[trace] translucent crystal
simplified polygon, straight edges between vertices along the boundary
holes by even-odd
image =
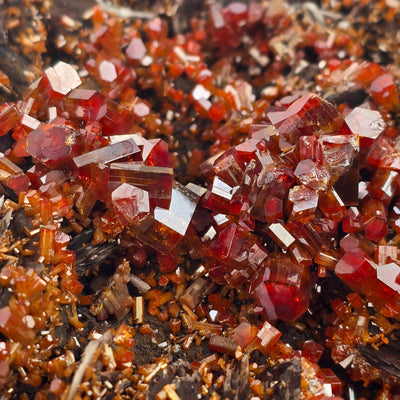
[[[157,206],[154,210],[154,216],[149,215],[138,223],[133,226],[137,238],[150,246],[163,253],[169,253],[181,240],[185,234],[188,228],[200,197],[174,180],[172,188],[171,201],[168,210]]]
[[[393,111],[397,109],[399,105],[399,97],[397,89],[392,76],[389,74],[383,74],[371,82],[370,88],[370,92],[371,96],[376,103],[380,105],[385,107],[388,111]]]
[[[0,136],[6,135],[15,125],[20,117],[20,113],[15,104],[10,104],[4,103],[0,108]]]
[[[77,88],[81,83],[79,76],[75,69],[70,65],[60,61],[54,67],[46,68],[44,75],[31,85],[24,94],[24,100],[33,99],[33,103],[31,107],[33,111],[40,110],[44,111],[48,106],[56,104],[73,89]]]
[[[64,98],[63,107],[70,117],[69,118],[87,121],[88,120],[96,121],[104,117],[107,111],[106,98],[98,92],[94,90],[84,89],[74,89],[68,96]]]
[[[113,206],[129,223],[132,223],[144,216],[150,212],[149,196],[147,191],[141,189],[131,185],[123,183],[111,193],[111,197]]]
[[[282,334],[279,330],[266,321],[261,328],[257,334],[257,338],[259,346],[258,347],[260,351],[264,354],[268,354],[279,339]]]
[[[149,197],[152,204],[167,207],[169,206],[173,184],[173,180],[172,176],[173,172],[172,168],[143,165],[142,163],[128,162],[121,162],[119,163],[112,163],[110,166],[109,184],[110,188],[114,188],[121,182],[127,183],[148,192]]]
[[[289,190],[288,203],[291,207],[290,219],[301,219],[313,215],[318,205],[318,193],[314,190],[302,185],[293,187]]]
[[[305,312],[308,306],[311,287],[311,283],[309,273],[307,268],[292,261],[289,256],[276,253],[268,258],[265,262],[265,268],[264,275],[261,282],[255,289],[255,294],[257,299],[269,321],[273,321],[277,319],[292,321],[296,319]]]
[[[129,43],[129,44],[125,51],[126,56],[128,61],[131,65],[135,65],[139,63],[143,58],[146,54],[147,50],[141,38],[133,38]]]
[[[298,163],[296,168],[294,174],[299,180],[302,184],[309,187],[314,190],[324,190],[326,189],[330,179],[330,175],[328,171],[322,166],[315,164],[312,160],[306,159],[308,160],[303,160]]]
[[[305,135],[324,133],[332,133],[339,130],[343,124],[343,119],[333,105],[316,95],[305,94],[288,107],[286,111],[277,111],[268,113],[267,115],[271,122],[278,130],[282,135],[292,143],[297,143],[300,136]]]
[[[32,157],[42,162],[55,162],[64,159],[70,155],[75,141],[75,134],[69,127],[42,123],[39,127],[31,132],[28,136],[26,150]]]

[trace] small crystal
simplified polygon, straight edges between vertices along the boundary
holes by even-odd
[[[0,136],[4,136],[5,135],[15,126],[17,122],[20,117],[20,113],[15,104],[10,104],[4,103],[0,108]]]
[[[290,219],[301,219],[313,215],[318,205],[318,195],[316,191],[305,186],[300,185],[294,187],[289,190],[288,203],[292,206],[290,217]]]
[[[311,188],[315,190],[324,190],[326,189],[330,179],[330,175],[328,171],[322,166],[316,164],[311,160],[303,160],[299,162],[294,172],[294,174],[299,180],[302,184]]]
[[[268,322],[266,320],[257,334],[257,338],[259,342],[259,349],[262,353],[266,354],[270,352],[275,344],[279,339],[281,337],[282,333]]]
[[[276,243],[282,247],[282,248],[287,249],[294,243],[295,243],[295,239],[290,233],[284,226],[282,223],[272,223],[268,228],[269,231],[272,237]]]
[[[135,65],[139,63],[143,59],[146,54],[147,50],[141,38],[133,38],[126,49],[125,53],[128,61],[131,65]]]
[[[332,188],[325,193],[321,193],[318,206],[319,208],[327,218],[331,219],[334,221],[341,221],[345,215],[346,209],[343,202],[335,190]]]
[[[371,96],[376,103],[385,107],[388,111],[393,111],[397,109],[399,105],[399,97],[397,89],[392,76],[389,74],[383,74],[371,82],[370,89]]]

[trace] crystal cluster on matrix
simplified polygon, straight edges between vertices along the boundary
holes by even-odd
[[[311,341],[296,351],[282,342],[276,320],[295,322],[307,311],[316,279],[336,274],[349,289],[347,302],[332,300],[333,317],[325,333],[337,364],[355,355],[353,344],[384,341],[384,335],[372,340],[367,328],[373,319],[367,309],[366,300],[375,307],[375,319],[387,335],[394,329],[388,319],[400,315],[400,257],[398,251],[400,224],[398,131],[389,125],[386,117],[400,105],[393,77],[376,63],[330,62],[317,79],[321,87],[347,85],[367,91],[369,99],[353,109],[346,105],[338,107],[317,94],[295,92],[271,104],[263,99],[256,100],[250,84],[240,79],[223,79],[224,62],[210,70],[200,49],[207,37],[203,21],[193,21],[194,32],[169,39],[166,22],[158,17],[144,25],[142,35],[138,25],[124,33],[120,20],[104,20],[100,11],[95,17],[104,23],[83,47],[89,57],[84,67],[100,89],[86,89],[74,67],[61,61],[48,69],[25,93],[21,102],[0,106],[0,136],[10,135],[15,143],[0,159],[0,183],[19,197],[9,208],[22,208],[32,221],[25,233],[36,240],[37,249],[17,249],[22,255],[33,256],[45,269],[43,276],[32,268],[25,270],[14,260],[0,271],[0,284],[15,291],[8,304],[0,308],[0,333],[25,348],[19,364],[29,372],[21,381],[39,388],[45,370],[55,376],[50,386],[59,393],[70,377],[60,372],[71,362],[65,355],[50,359],[58,340],[51,333],[41,338],[47,321],[60,323],[60,305],[68,305],[68,321],[78,330],[84,329],[76,310],[77,304],[88,306],[100,322],[112,316],[121,321],[133,308],[134,319],[143,323],[143,300],[149,301],[149,313],[164,322],[170,317],[171,334],[178,335],[183,326],[189,334],[196,332],[210,339],[210,350],[238,358],[256,349],[272,361],[301,359],[303,397],[311,400],[340,397],[343,385],[331,370],[318,367],[323,348]],[[126,250],[126,257],[96,297],[82,294],[84,287],[75,268],[76,253],[68,248],[71,236],[93,227],[93,245],[116,241]],[[191,120],[192,112],[205,123],[204,141],[212,139],[211,157],[204,161],[203,151],[193,152],[192,170],[199,169],[207,185],[181,184],[174,174],[174,161],[167,142],[157,136],[170,137],[174,115]],[[238,48],[242,31],[264,21],[274,22],[274,15],[266,15],[254,4],[234,3],[224,9],[218,4],[210,5],[208,25],[215,43],[225,52]],[[134,330],[121,323],[107,354],[116,369],[125,370],[133,361]],[[147,278],[149,284],[132,275],[132,270],[142,267],[151,255],[157,260],[162,275],[158,278],[160,288],[174,282],[177,294],[154,289],[154,276]],[[179,265],[184,257],[201,262],[200,272],[189,286]],[[10,371],[6,360],[12,350],[8,342],[0,341],[0,384]],[[225,294],[234,290],[248,302],[237,314]],[[166,102],[161,108],[138,96],[138,91],[150,89]],[[185,74],[193,85],[187,93],[175,87],[173,81]],[[133,281],[147,294],[132,298],[127,285]],[[262,45],[251,48],[257,62],[263,64]],[[26,360],[39,348],[40,368]],[[29,156],[34,164],[27,171],[23,169]],[[362,372],[355,370],[355,378],[365,379]],[[151,333],[151,329],[143,325],[140,332]]]

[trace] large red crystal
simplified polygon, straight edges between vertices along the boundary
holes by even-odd
[[[33,158],[41,162],[56,162],[64,159],[70,155],[75,141],[75,134],[72,129],[64,125],[46,124],[43,123],[28,135],[26,150]]]
[[[269,321],[274,321],[280,319],[291,321],[295,320],[305,312],[308,306],[311,287],[309,272],[307,268],[294,262],[289,256],[281,254],[275,253],[268,258],[263,265],[264,273],[260,283],[255,290],[256,297]]]
[[[284,111],[274,111],[267,114],[270,121],[286,139],[293,143],[297,143],[300,136],[322,133],[333,133],[339,130],[342,126],[344,121],[334,106],[316,95],[306,94],[293,103]]]

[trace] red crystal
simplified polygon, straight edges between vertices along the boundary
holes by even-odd
[[[24,94],[24,99],[27,103],[30,97],[33,99],[33,104],[31,108],[33,112],[42,112],[46,110],[46,107],[57,104],[59,101],[73,89],[77,88],[81,83],[81,81],[78,74],[72,66],[60,61],[53,67],[46,69],[44,75],[35,82],[31,86]]]
[[[57,162],[64,159],[70,155],[72,150],[72,147],[75,141],[74,134],[70,127],[41,123],[38,128],[33,131],[28,135],[26,151],[35,159],[41,162]]]
[[[394,280],[397,275],[392,275],[393,267],[397,271],[399,267],[391,264],[387,267],[384,267],[379,273],[379,279],[376,272],[380,270],[361,249],[356,249],[346,252],[336,265],[335,270],[336,275],[344,281],[349,288],[355,292],[365,295],[376,307],[380,308],[389,303],[393,302],[399,296],[397,292],[398,286]]]
[[[292,321],[296,319],[304,313],[308,307],[311,284],[309,274],[307,268],[292,261],[290,257],[275,253],[266,260],[263,266],[265,268],[261,283],[256,287],[255,292],[256,298],[263,308],[264,312],[270,321],[281,319],[288,321]]]
[[[95,90],[83,89],[74,89],[68,96],[64,98],[63,107],[64,109],[72,119],[96,121],[104,117],[107,111],[106,98]]]
[[[305,135],[310,135],[317,132],[328,133],[332,133],[338,131],[342,126],[344,121],[334,106],[319,97],[315,95],[305,94],[289,106],[287,110],[283,111],[277,111],[268,113],[267,115],[271,122],[278,130],[282,135],[292,143],[298,142],[300,136]]]
[[[376,103],[380,105],[385,107],[388,111],[393,111],[397,109],[399,105],[399,98],[396,86],[394,82],[393,77],[389,74],[383,74],[371,82],[370,88],[370,92],[373,99]]]

